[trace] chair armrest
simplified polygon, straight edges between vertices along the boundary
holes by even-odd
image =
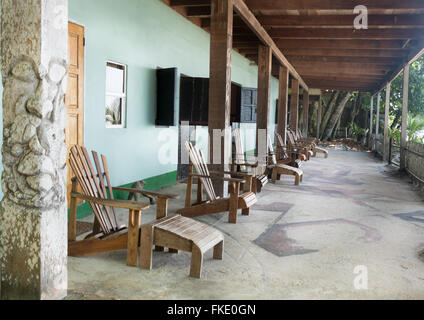
[[[113,187],[113,190],[120,191],[122,191],[132,193],[137,193],[145,195],[159,198],[172,199],[177,199],[180,197],[177,195],[171,195],[153,192],[138,189],[130,188],[129,188]]]
[[[216,177],[203,175],[195,174],[191,174],[189,175],[193,177],[204,178],[214,180],[219,180],[228,182],[241,183],[245,183],[245,180],[243,179],[232,178],[220,177]],[[219,173],[218,172],[215,172],[215,173]],[[222,173],[223,172],[219,172],[220,173]],[[226,174],[225,172],[224,174]]]
[[[239,166],[243,166],[255,168],[259,166],[259,163],[258,162],[254,163],[242,162],[233,162],[233,164]]]
[[[95,197],[88,196],[78,193],[72,192],[70,197],[76,198],[94,203],[105,206],[124,209],[143,211],[149,209],[150,205],[140,202],[131,201],[127,200],[115,200],[103,199]]]

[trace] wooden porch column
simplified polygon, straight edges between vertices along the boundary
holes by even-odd
[[[64,99],[66,84],[68,49],[68,0],[33,0],[29,1],[2,0],[1,57],[2,62],[1,69],[4,87],[3,96],[3,171],[2,180],[4,196],[0,206],[0,237],[2,252],[0,267],[1,281],[1,299],[8,300],[23,299],[28,300],[61,299],[67,295],[67,250],[66,149],[64,131],[66,117]]]
[[[402,118],[401,139],[400,165],[400,170],[406,170],[406,151],[405,149],[407,145],[407,140],[408,112],[409,90],[409,82],[410,66],[411,65],[407,64],[404,69],[403,90]]]
[[[316,138],[319,139],[320,139],[320,135],[322,112],[322,96],[320,96],[319,101],[318,113],[317,120],[317,134]]]
[[[256,147],[258,156],[265,161],[268,151],[268,141],[267,136],[269,132],[269,116],[270,104],[271,82],[272,55],[272,51],[270,47],[260,45],[258,52],[258,93],[257,116],[257,126]]]
[[[377,150],[377,140],[379,140],[379,131],[380,113],[381,97],[381,93],[379,91],[377,98],[377,102],[376,119],[376,127],[375,150]]]
[[[371,96],[371,100],[370,115],[370,124],[369,129],[370,127],[369,136],[370,138],[369,143],[369,147],[372,148],[371,143],[371,138],[373,131],[373,124],[374,102],[374,96]]]
[[[279,89],[278,112],[278,126],[277,131],[283,138],[284,144],[286,144],[287,134],[287,128],[288,98],[289,74],[288,69],[284,66],[279,66]]]
[[[299,96],[299,81],[296,79],[292,79],[291,97],[290,116],[290,128],[295,131],[298,129],[298,120]]]
[[[304,137],[308,137],[309,123],[309,92],[306,90],[304,90],[303,93],[303,135]]]
[[[231,102],[231,70],[232,48],[233,16],[233,4],[232,0],[211,0],[211,21],[210,32],[211,36],[210,53],[210,72],[209,105],[209,158],[211,169],[218,171],[222,171],[226,170],[231,152],[231,131],[230,124]],[[214,185],[216,193],[221,196],[225,194],[226,183],[218,182],[214,181]]]
[[[386,87],[386,93],[385,112],[384,133],[384,142],[383,149],[384,147],[383,155],[383,159],[384,161],[388,161],[389,153],[389,134],[388,130],[389,122],[390,99],[391,89],[391,83],[389,82]]]

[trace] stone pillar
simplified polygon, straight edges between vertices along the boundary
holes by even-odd
[[[384,161],[388,161],[389,153],[389,134],[388,130],[389,122],[390,99],[391,91],[391,83],[389,82],[386,87],[386,95],[385,110],[384,131],[383,153],[383,159]]]
[[[296,79],[292,79],[291,97],[290,116],[290,129],[294,131],[298,130],[299,114],[299,81]]]
[[[4,197],[0,209],[1,243],[1,299],[63,299],[67,293],[67,248],[66,151],[64,131],[66,120],[64,97],[66,90],[67,60],[68,56],[67,47],[68,0],[2,0],[2,8],[1,57],[2,61],[3,97],[3,163],[2,186]]]
[[[309,125],[309,92],[305,90],[303,90],[303,135],[304,137],[308,137]]]
[[[407,141],[408,111],[409,89],[409,82],[410,66],[411,65],[407,64],[404,69],[403,88],[403,94],[402,117],[401,138],[401,142],[400,165],[400,170],[406,170],[406,153]]]
[[[258,51],[258,93],[257,116],[257,125],[256,148],[257,154],[260,160],[265,164],[268,153],[268,141],[267,136],[269,133],[269,119],[270,105],[271,83],[272,53],[272,49],[266,46],[260,45]]]
[[[232,49],[233,15],[233,5],[232,0],[211,0],[211,21],[210,32],[211,36],[210,53],[210,71],[209,94],[209,122],[208,122],[210,141],[209,148],[209,157],[211,168],[215,171],[223,171],[227,169],[227,165],[231,154],[231,129],[230,125],[231,103],[231,71]],[[221,196],[226,194],[227,184],[214,179],[215,192]]]
[[[288,69],[284,66],[279,66],[279,89],[278,112],[278,126],[277,131],[282,137],[285,145],[286,144],[287,134],[287,125],[288,103],[288,97],[289,89],[288,91],[289,81],[289,74]]]

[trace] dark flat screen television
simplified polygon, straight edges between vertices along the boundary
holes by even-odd
[[[176,126],[178,121],[177,104],[177,96],[178,72],[177,68],[170,68],[166,69],[157,69],[157,101],[156,126]]]

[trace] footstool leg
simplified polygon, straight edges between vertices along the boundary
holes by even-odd
[[[152,268],[152,261],[153,233],[153,227],[151,226],[146,226],[142,228],[142,230],[140,248],[140,268],[142,269],[151,270]]]
[[[250,208],[245,208],[247,209],[242,209],[242,215],[245,216],[249,216],[250,214]]]
[[[173,249],[169,248],[169,253],[174,254],[178,254],[179,252],[179,250],[175,249]]]
[[[191,260],[190,277],[201,279],[201,276],[203,261],[203,254],[199,248],[195,245],[193,243],[192,256]]]
[[[223,260],[223,253],[224,245],[224,241],[219,242],[214,248],[213,259],[218,260]]]

